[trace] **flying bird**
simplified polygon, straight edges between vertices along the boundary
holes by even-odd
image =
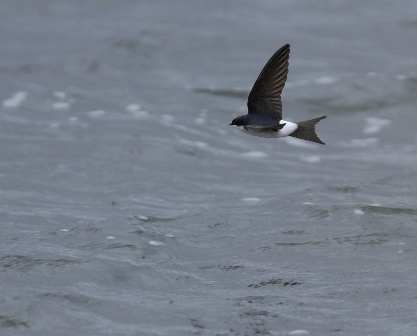
[[[235,125],[242,131],[251,135],[269,138],[276,138],[290,136],[309,141],[321,144],[325,144],[317,135],[315,131],[315,125],[327,116],[299,122],[290,122],[282,119],[282,107],[281,94],[286,82],[288,72],[290,45],[286,44],[277,51],[270,59],[264,67],[257,79],[248,97],[248,114],[235,118],[230,125]]]

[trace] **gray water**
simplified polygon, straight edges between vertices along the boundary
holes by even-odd
[[[0,232],[0,335],[417,335],[417,6],[415,1],[183,1],[103,1],[3,0],[0,6]],[[249,136],[228,125],[236,116],[246,113],[246,96],[268,58],[285,43],[291,43],[290,70],[283,96],[284,118],[296,121],[327,115],[316,127],[325,147],[292,138],[268,139]]]

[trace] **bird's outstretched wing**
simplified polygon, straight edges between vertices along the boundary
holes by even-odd
[[[248,114],[256,113],[263,114],[278,121],[282,119],[282,109],[281,94],[286,82],[288,71],[288,64],[290,49],[290,45],[286,44],[277,51],[270,59],[264,67],[257,79],[248,97]]]

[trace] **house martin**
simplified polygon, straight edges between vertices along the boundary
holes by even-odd
[[[325,143],[320,140],[315,131],[315,125],[327,116],[299,122],[289,122],[282,119],[282,107],[281,94],[286,82],[288,71],[288,64],[290,49],[290,45],[286,44],[277,51],[270,59],[264,67],[257,79],[248,97],[248,114],[235,118],[230,125],[235,125],[242,131],[251,135],[269,138],[276,138],[290,136],[324,145]]]

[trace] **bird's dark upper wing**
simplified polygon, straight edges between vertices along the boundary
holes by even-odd
[[[257,79],[248,97],[248,114],[260,113],[277,120],[282,120],[282,109],[281,94],[286,82],[288,70],[288,64],[290,49],[290,45],[286,44],[277,51],[270,59],[264,67]]]

